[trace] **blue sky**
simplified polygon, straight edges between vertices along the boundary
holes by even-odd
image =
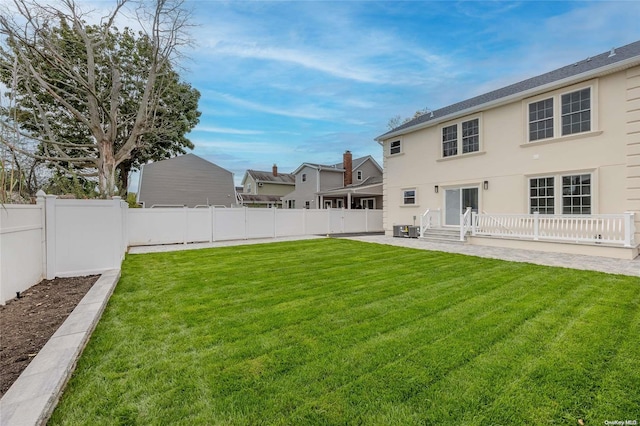
[[[382,150],[373,139],[386,131],[389,119],[395,115],[410,116],[418,109],[436,109],[640,39],[640,1],[579,2],[541,1],[502,2],[406,1],[402,2],[352,1],[201,1],[187,1],[194,11],[196,44],[184,53],[190,58],[181,62],[183,78],[201,92],[201,121],[189,136],[196,146],[193,153],[232,171],[238,185],[246,169],[269,170],[275,162],[281,172],[291,172],[303,162],[340,163],[344,151],[350,149],[355,157],[371,155],[382,165]]]

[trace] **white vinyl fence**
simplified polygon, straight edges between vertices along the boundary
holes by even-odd
[[[133,209],[128,210],[129,245],[147,245],[204,242],[244,239],[269,238],[322,234],[373,232],[383,231],[382,210],[308,209],[238,208],[179,208]]]
[[[21,292],[40,281],[43,277],[45,254],[45,245],[43,205],[14,205],[0,206],[0,304],[4,304],[8,300],[16,297],[16,292]]]
[[[128,206],[117,197],[112,200],[77,200],[61,199],[43,194],[39,196],[37,205],[8,205],[0,206],[0,305],[15,297],[17,292],[22,292],[43,279],[52,279],[56,277],[98,274],[110,269],[119,268],[128,244],[127,237],[127,214]]]
[[[382,210],[325,210],[228,208],[182,208],[130,209],[118,196],[111,200],[70,200],[40,193],[37,205],[12,205],[0,206],[0,305],[43,279],[52,279],[56,277],[89,275],[119,268],[128,246],[216,241],[320,234],[383,231]]]

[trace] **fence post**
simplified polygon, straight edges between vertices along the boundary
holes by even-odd
[[[56,275],[56,233],[55,235],[56,227],[56,195],[45,195],[45,211],[44,209],[45,216],[46,240],[46,261],[45,278],[48,280],[54,279]]]
[[[624,247],[631,247],[634,240],[635,229],[634,217],[634,213],[630,212],[624,212],[624,227],[625,231],[624,238]]]
[[[302,211],[303,226],[302,231],[302,235],[306,235],[306,208],[303,208]]]
[[[184,219],[183,224],[184,222],[183,237],[183,244],[185,245],[187,244],[188,236],[188,208],[185,204],[185,206],[183,206]]]
[[[369,210],[370,209],[365,209],[365,232],[369,232],[368,228]]]
[[[248,239],[248,209],[247,207],[243,207],[244,211],[244,238],[245,240]]]
[[[472,236],[475,236],[476,234],[476,227],[477,217],[477,213],[476,213],[472,211],[471,216],[471,232]]]
[[[208,206],[209,214],[209,243],[213,242],[213,210],[212,212],[213,207],[210,205]]]
[[[213,206],[211,206],[211,242],[215,242],[216,240],[216,208]]]
[[[276,238],[277,236],[277,219],[276,215],[277,213],[277,209],[275,205],[272,207],[273,213],[273,238]]]
[[[533,213],[534,219],[534,240],[537,241],[539,240],[539,211],[538,213],[537,211]]]
[[[123,224],[122,222],[121,201],[121,196],[112,196],[112,208],[116,219],[115,224],[117,229],[112,230],[112,233],[121,237],[119,238],[114,238],[113,249],[113,259],[112,268],[119,269],[121,261],[122,236],[123,232],[122,228]]]
[[[41,240],[42,262],[41,268],[42,273],[40,278],[42,279],[46,278],[47,264],[47,256],[46,215],[46,210],[45,201],[46,193],[40,189],[37,194],[37,200],[36,204],[40,207],[41,229]]]

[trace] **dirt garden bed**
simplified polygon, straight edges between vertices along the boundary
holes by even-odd
[[[9,301],[4,306],[0,306],[0,325],[2,329],[0,343],[0,395],[1,398],[73,310],[100,276],[93,276],[66,278],[57,278],[53,280],[45,280],[20,294],[20,298],[15,298]]]

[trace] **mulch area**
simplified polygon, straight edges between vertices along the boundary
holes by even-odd
[[[100,276],[92,276],[67,278],[57,278],[53,280],[45,280],[21,293],[19,298],[15,298],[7,302],[5,306],[0,306],[0,328],[1,332],[0,345],[0,396],[1,398],[64,321]]]

